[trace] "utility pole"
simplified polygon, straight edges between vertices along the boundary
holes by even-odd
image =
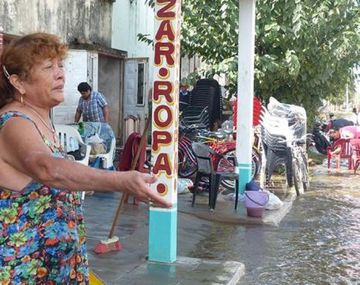
[[[346,84],[345,96],[346,100],[346,111],[349,112],[349,97],[348,84]]]

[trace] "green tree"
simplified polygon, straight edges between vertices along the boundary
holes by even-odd
[[[360,64],[360,23],[359,0],[258,0],[256,10],[255,85],[255,94],[266,101],[271,95],[283,102],[302,105],[306,108],[309,116],[314,116],[317,108],[321,103],[321,99],[327,99],[336,98],[345,93],[345,86],[353,81],[355,77],[352,71],[354,66]],[[182,54],[190,56],[197,54],[209,67],[206,72],[206,76],[223,73],[227,75],[229,95],[235,94],[237,82],[238,24],[238,0],[183,0],[182,9],[183,13],[182,36]]]

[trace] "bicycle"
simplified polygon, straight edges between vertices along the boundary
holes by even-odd
[[[218,171],[234,171],[234,158],[236,155],[236,141],[232,142],[225,142],[214,145],[211,147],[218,153],[222,155],[216,158],[214,164],[216,167],[215,169]],[[252,179],[255,179],[260,173],[262,161],[261,160],[260,140],[256,132],[254,135],[255,139],[252,148]],[[235,187],[234,181],[230,180],[223,179],[220,185],[225,188],[229,190]]]
[[[197,170],[197,163],[196,158],[192,150],[191,143],[192,145],[192,139],[188,136],[193,134],[188,134],[184,133],[180,138],[178,145],[178,175],[183,178],[187,178],[192,176]]]
[[[179,132],[178,153],[178,174],[180,177],[187,178],[193,175],[197,170],[197,165],[196,158],[192,150],[192,142],[195,138],[200,129],[204,129],[208,128],[208,124],[209,118],[208,113],[208,109],[206,106],[205,108],[196,106],[189,106],[180,112],[180,117]]]
[[[291,142],[290,150],[291,148],[292,162],[292,171],[293,183],[296,191],[297,197],[304,193],[304,191],[308,190],[310,186],[308,168],[308,161],[307,154],[303,146],[306,144],[306,141],[302,139],[296,139]]]
[[[180,128],[182,136],[180,136],[178,152],[179,150],[179,158],[178,173],[180,177],[187,178],[192,176],[197,170],[197,165],[196,158],[193,152],[191,145],[193,141],[202,142],[208,144],[217,154],[212,157],[212,159],[215,170],[220,171],[234,171],[234,160],[236,153],[236,141],[228,141],[225,139],[230,137],[228,133],[214,132],[209,131],[200,128],[196,125],[186,126],[182,123]],[[255,133],[254,136],[254,141],[252,151],[252,179],[259,175],[261,168],[260,140],[259,135]],[[220,185],[228,190],[232,190],[235,186],[232,180],[223,179]]]
[[[202,142],[211,145],[215,144],[220,138],[214,138],[217,136],[216,132],[212,132],[202,129],[200,125],[195,124],[188,126],[181,124],[180,127],[180,137],[178,145],[178,175],[183,178],[187,178],[192,176],[197,170],[197,163],[195,155],[192,149],[192,141]]]

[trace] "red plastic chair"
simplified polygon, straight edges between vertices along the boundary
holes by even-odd
[[[141,146],[141,136],[138,132],[134,132],[130,134],[125,144],[118,166],[119,171],[123,171],[136,170],[142,172],[149,172],[149,169],[145,169],[144,164],[145,166],[146,154],[146,145],[144,142]],[[125,192],[125,198],[124,202],[127,203],[129,202],[129,194]],[[138,200],[134,197],[133,204],[138,206]],[[140,152],[137,158],[136,164],[132,165],[136,157],[138,151]]]
[[[346,126],[341,128],[340,129],[341,137],[345,138],[356,139],[360,139],[360,126]]]
[[[336,159],[336,168],[338,169],[340,166],[340,160],[343,159],[347,159],[348,161],[348,166],[349,170],[353,168],[352,165],[352,148],[350,143],[350,139],[345,139],[341,138],[337,140],[327,149],[328,169],[328,171],[330,171],[331,163],[331,159],[334,158]],[[339,152],[335,154],[330,153],[332,152],[339,148],[340,148]]]
[[[253,102],[253,126],[255,126],[259,125],[260,121],[260,116],[262,108],[262,103],[261,103],[260,99],[255,96],[254,95]],[[237,99],[233,101],[232,102],[233,120],[233,125],[236,130],[237,126]]]
[[[134,133],[130,134],[124,146],[124,147],[119,163],[118,167],[119,171],[127,171],[131,169],[131,165],[135,157],[139,147],[140,147],[141,135],[136,132],[132,132]],[[135,167],[135,170],[137,170],[141,172],[148,172],[144,169],[144,165],[146,158],[146,145],[144,144],[141,148],[139,157]]]
[[[355,175],[356,173],[356,171],[360,164],[360,139],[351,139],[350,142],[352,149],[352,162],[354,173]]]

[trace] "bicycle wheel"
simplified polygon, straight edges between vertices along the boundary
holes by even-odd
[[[230,149],[232,150],[229,150],[224,153],[222,158],[218,161],[216,170],[220,172],[225,171],[229,172],[234,171],[234,162],[233,158],[235,155],[236,150],[234,149]],[[253,149],[252,154],[252,177],[250,178],[254,179],[259,173],[261,169],[261,160],[255,151]],[[222,179],[220,185],[226,189],[227,190],[233,190],[235,186],[235,181],[227,179]]]
[[[309,183],[308,179],[305,181],[303,181],[303,187],[304,191],[305,191],[309,190],[310,186],[310,181]]]
[[[308,162],[306,153],[301,153],[302,161],[303,168],[302,169],[303,176],[302,179],[304,191],[307,191],[310,187],[309,175],[308,168]]]
[[[298,159],[295,158],[293,161],[292,166],[293,178],[293,182],[296,192],[297,196],[300,196],[304,192],[302,174],[300,166]]]
[[[179,150],[179,160],[178,171],[178,175],[183,178],[187,178],[193,175],[197,170],[197,165],[196,161],[193,160],[188,157],[185,152]]]
[[[235,170],[234,163],[233,159],[230,158],[235,156],[235,149],[227,151],[226,151],[221,159],[219,159],[216,169],[220,172],[231,172]],[[224,187],[227,190],[233,190],[235,186],[235,181],[228,179],[222,179],[221,182],[220,186]]]
[[[253,147],[252,152],[252,177],[253,179],[257,177],[260,173],[261,169],[261,156]]]

